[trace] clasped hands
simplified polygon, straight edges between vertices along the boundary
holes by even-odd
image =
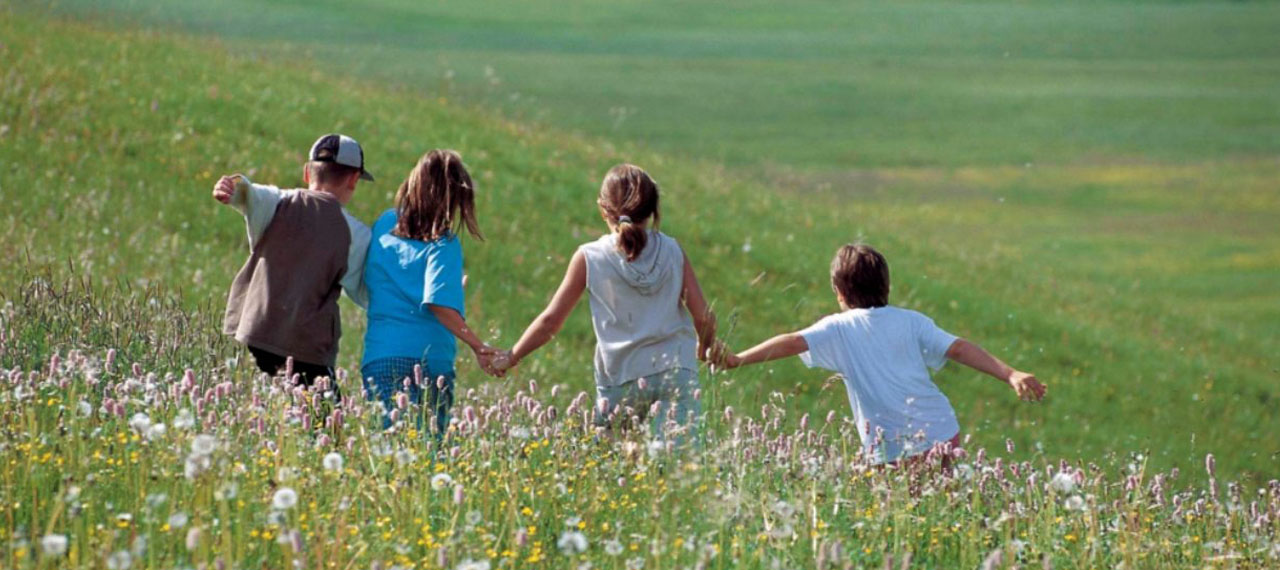
[[[491,376],[499,378],[504,377],[507,371],[514,367],[515,363],[513,359],[511,350],[507,349],[502,349],[486,344],[473,348],[477,362],[485,373]]]

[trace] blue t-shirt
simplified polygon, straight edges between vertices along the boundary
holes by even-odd
[[[437,305],[453,309],[465,316],[463,285],[463,256],[460,242],[455,234],[427,242],[397,237],[391,233],[398,221],[395,209],[383,213],[374,224],[364,270],[364,279],[369,295],[368,326],[364,341],[363,366],[375,360],[391,357],[407,357],[428,361],[451,372],[456,354],[456,338],[431,312],[428,305]]]

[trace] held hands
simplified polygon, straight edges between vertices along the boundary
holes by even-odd
[[[496,348],[486,344],[483,344],[478,347],[473,347],[477,361],[486,374],[496,377],[503,377],[510,366],[510,351]]]
[[[1027,401],[1038,401],[1042,399],[1046,392],[1046,388],[1034,375],[1020,371],[1014,370],[1006,381],[1014,390],[1020,399]]]
[[[742,362],[741,358],[734,354],[728,346],[721,339],[717,339],[708,347],[700,347],[699,351],[701,359],[707,362],[712,366],[713,370],[726,370],[735,368],[741,366]]]

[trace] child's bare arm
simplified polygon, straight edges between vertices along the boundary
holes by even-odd
[[[725,369],[785,358],[801,354],[809,350],[808,344],[804,337],[797,332],[778,335],[740,353],[726,357],[724,365]]]
[[[582,252],[577,252],[571,260],[564,279],[548,305],[540,315],[530,324],[512,350],[508,362],[500,363],[499,367],[503,369],[513,367],[522,359],[551,340],[559,331],[586,288],[586,262]]]
[[[717,323],[714,313],[708,304],[698,282],[691,263],[686,254],[683,266],[683,288],[682,297],[691,315],[698,338],[698,359],[706,360],[711,358],[710,352],[714,352]]]
[[[1040,400],[1044,395],[1047,389],[1031,374],[1016,370],[975,344],[963,339],[957,339],[950,347],[946,354],[947,358],[989,375],[1010,385],[1021,399],[1032,401]]]

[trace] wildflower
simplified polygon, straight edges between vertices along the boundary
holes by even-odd
[[[42,551],[45,555],[52,556],[63,556],[67,551],[68,543],[68,539],[66,535],[58,534],[49,534],[42,537],[40,543]]]
[[[783,500],[777,500],[772,506],[772,511],[780,517],[785,519],[790,518],[795,514],[795,507]]]
[[[138,412],[133,415],[129,421],[129,425],[140,435],[144,434],[151,428],[151,421],[148,415],[142,412]]]
[[[181,429],[188,429],[194,426],[195,422],[194,416],[190,410],[186,408],[182,408],[177,414],[173,421],[174,427]]]
[[[1061,471],[1054,475],[1049,484],[1050,489],[1056,492],[1063,493],[1069,493],[1075,489],[1075,480],[1072,474],[1065,471]]]
[[[586,551],[588,547],[588,542],[585,536],[581,532],[575,531],[567,531],[562,534],[557,542],[557,547],[567,554],[577,554]]]
[[[127,551],[118,551],[108,556],[106,565],[109,570],[128,570],[132,565],[132,555]]]
[[[455,485],[454,490],[453,496],[453,500],[455,504],[460,505],[464,502],[465,498],[465,494],[464,489],[461,485]],[[472,513],[476,513],[478,515],[479,513],[473,510]]]
[[[479,524],[483,520],[483,516],[479,511],[475,510],[470,510],[466,516],[466,520],[468,524],[473,526]]]
[[[1076,511],[1084,510],[1085,503],[1084,499],[1078,495],[1073,495],[1064,501],[1064,507],[1069,510]]]
[[[167,522],[172,529],[179,529],[186,526],[189,521],[188,515],[183,512],[179,511],[170,515]]]
[[[432,477],[430,481],[432,490],[439,491],[453,484],[452,478],[447,473],[438,473]]]
[[[336,452],[330,452],[323,457],[322,464],[325,470],[335,472],[340,472],[343,470],[344,460],[340,454]]]
[[[531,433],[529,429],[524,427],[516,427],[511,429],[510,434],[513,437],[519,439],[528,439],[531,437]]]
[[[410,450],[401,448],[395,452],[395,459],[398,465],[405,466],[414,462],[416,458],[415,454]]]
[[[454,570],[490,570],[491,566],[488,559],[478,561],[474,561],[470,559],[466,559],[458,565]]]
[[[282,487],[273,495],[272,502],[273,508],[277,510],[285,510],[293,508],[297,504],[298,498],[297,494],[292,488],[286,487]]]
[[[192,527],[188,532],[186,536],[185,543],[186,548],[190,551],[193,551],[197,549],[199,545],[200,535],[200,527]]]
[[[613,539],[609,539],[604,542],[604,549],[606,553],[612,556],[616,556],[622,553],[624,549],[620,541]]]
[[[626,565],[627,570],[639,570],[643,568],[644,564],[644,557],[635,557],[627,560]]]
[[[201,434],[193,438],[191,446],[192,454],[196,456],[206,456],[210,455],[215,451],[217,443],[216,437],[206,434]]]

